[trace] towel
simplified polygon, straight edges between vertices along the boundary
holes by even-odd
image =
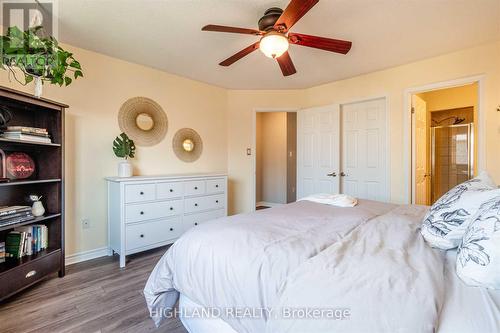
[[[345,194],[334,194],[320,193],[318,194],[314,194],[300,199],[297,201],[309,201],[324,204],[341,207],[352,207],[356,206],[358,202],[356,198]]]

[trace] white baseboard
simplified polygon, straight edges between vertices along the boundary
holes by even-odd
[[[257,203],[256,204],[257,207],[262,206],[271,207],[275,207],[285,205],[281,203],[275,203],[262,201]]]
[[[89,260],[105,256],[108,256],[110,252],[108,247],[103,247],[95,249],[91,250],[85,251],[65,256],[65,266]]]

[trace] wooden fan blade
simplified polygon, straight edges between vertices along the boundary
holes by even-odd
[[[284,76],[288,76],[292,75],[296,73],[296,69],[288,52],[288,51],[276,59],[279,65]]]
[[[302,34],[296,33],[289,33],[288,35],[290,43],[297,45],[305,46],[324,50],[343,54],[347,54],[351,48],[352,42],[321,37]]]
[[[233,64],[235,62],[246,56],[259,48],[259,43],[261,42],[257,42],[240,51],[239,52],[220,63],[219,65],[224,66],[229,66]]]
[[[224,32],[229,33],[247,34],[252,35],[263,35],[263,32],[259,31],[259,30],[243,28],[225,26],[215,25],[207,25],[202,28],[202,32],[203,31]]]
[[[315,5],[320,1],[318,0],[291,0],[291,1],[276,22],[274,26],[275,30],[282,32],[286,32],[298,21]]]

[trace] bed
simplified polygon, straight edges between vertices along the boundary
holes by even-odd
[[[359,199],[359,204],[351,208],[341,208],[304,201],[253,213],[229,217],[210,222],[188,232],[177,241],[161,259],[151,274],[144,291],[151,316],[159,325],[179,299],[181,319],[190,333],[303,332],[479,332],[500,332],[500,293],[482,288],[466,287],[454,274],[454,251],[445,252],[428,247],[418,231],[427,207],[410,205],[395,205]]]

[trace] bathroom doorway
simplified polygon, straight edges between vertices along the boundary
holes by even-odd
[[[477,159],[476,138],[477,133],[479,96],[478,95],[478,82],[457,87],[422,92],[411,95],[412,108],[413,140],[414,204],[431,205],[451,188],[473,177],[476,172]]]

